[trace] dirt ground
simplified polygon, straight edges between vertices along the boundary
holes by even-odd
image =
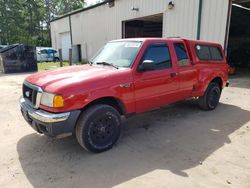
[[[99,154],[89,154],[79,146],[74,137],[58,140],[54,140],[37,134],[30,128],[21,115],[18,101],[21,94],[22,82],[28,74],[0,75],[0,119],[1,123],[0,140],[0,188],[11,187],[11,188],[22,187],[71,187],[92,188],[127,187],[135,188],[188,187],[225,187],[250,188],[250,76],[235,76],[231,78],[231,86],[223,91],[221,102],[219,106],[215,111],[209,112],[200,111],[192,100],[172,105],[160,110],[136,116],[124,121],[123,133],[119,141],[113,149],[107,152]]]

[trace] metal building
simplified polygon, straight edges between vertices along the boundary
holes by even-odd
[[[54,48],[61,48],[63,52],[63,58],[68,60],[68,49],[72,47],[80,52],[79,59],[88,59],[92,57],[100,47],[108,41],[121,38],[142,37],[176,37],[176,36],[194,39],[206,40],[214,42],[218,42],[226,48],[228,45],[228,40],[230,31],[230,27],[232,7],[232,3],[239,3],[248,4],[249,0],[162,0],[107,0],[99,4],[75,11],[57,18],[51,22],[51,30],[52,44]]]

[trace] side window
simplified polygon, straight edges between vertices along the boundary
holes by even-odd
[[[199,59],[202,60],[214,60],[218,61],[223,60],[223,56],[221,51],[218,47],[212,46],[200,45],[196,45],[196,53]]]
[[[182,43],[176,43],[175,45],[174,43],[175,50],[178,60],[178,65],[181,66],[187,66],[189,65],[189,61],[186,49],[184,44]]]
[[[218,47],[210,47],[211,57],[212,55],[212,60],[223,60],[223,57],[221,51]]]
[[[45,49],[44,49],[40,51],[42,55],[43,54],[47,54],[47,50]]]
[[[197,55],[200,60],[211,60],[210,51],[208,46],[200,45],[196,45],[196,51]]]
[[[148,60],[153,61],[155,66],[154,69],[154,70],[158,70],[167,69],[172,67],[171,60],[171,59],[168,46],[165,44],[153,44],[155,45],[150,45],[146,51],[142,59],[141,63],[146,60]]]

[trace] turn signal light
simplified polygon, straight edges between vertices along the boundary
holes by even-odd
[[[65,107],[64,106],[64,100],[62,96],[56,95],[55,97],[54,95],[53,106],[55,108]]]

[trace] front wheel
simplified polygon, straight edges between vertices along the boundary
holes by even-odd
[[[200,97],[199,96],[198,103],[199,107],[203,110],[214,110],[218,105],[220,98],[221,94],[221,90],[218,84],[214,82],[210,83],[206,91],[204,96]]]
[[[90,152],[96,153],[103,152],[112,148],[117,141],[120,135],[121,127],[121,119],[120,115],[118,111],[112,107],[107,105],[95,105],[90,107],[85,111],[83,112],[78,121],[76,127],[76,137],[80,145],[84,148]]]

